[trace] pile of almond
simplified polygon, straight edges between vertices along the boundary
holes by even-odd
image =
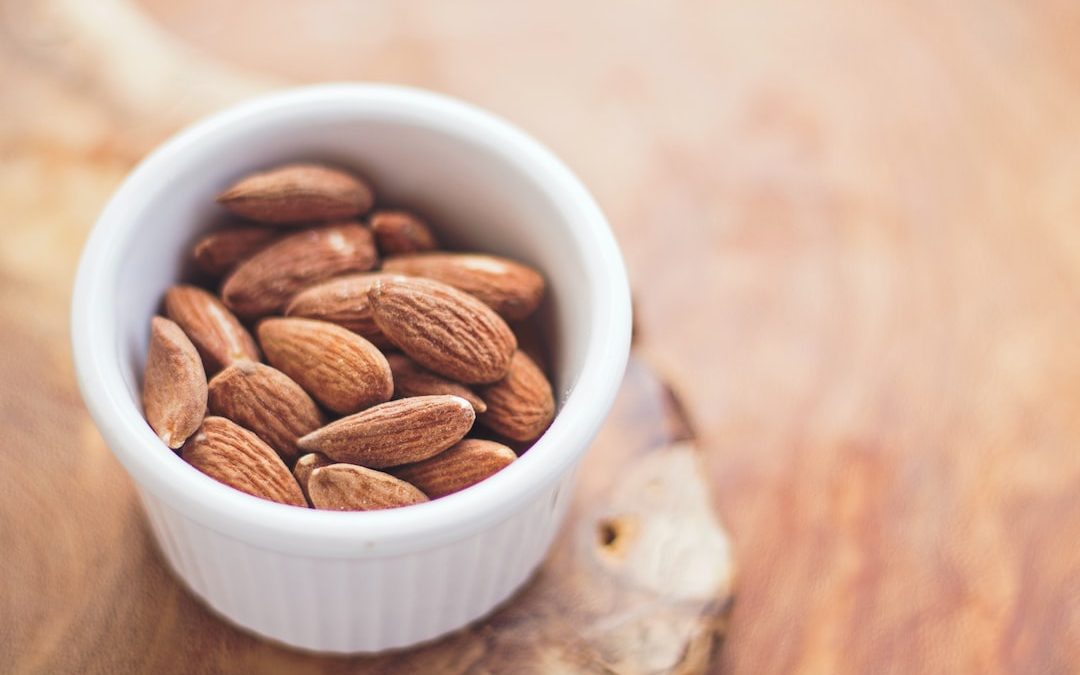
[[[372,185],[356,174],[316,164],[293,164],[245,177],[217,197],[221,206],[244,222],[207,234],[194,245],[193,260],[212,292],[196,285],[174,285],[164,296],[164,315],[153,318],[143,386],[143,404],[148,422],[165,444],[198,470],[238,490],[276,502],[332,510],[370,510],[406,506],[460,491],[503,469],[528,447],[550,425],[555,407],[551,384],[533,357],[519,349],[515,327],[526,342],[529,318],[543,299],[545,282],[535,269],[498,256],[438,251],[438,239],[422,218],[408,211],[376,209]]]

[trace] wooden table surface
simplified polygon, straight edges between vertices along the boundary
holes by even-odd
[[[576,170],[606,209],[626,256],[636,296],[639,358],[678,390],[706,461],[713,506],[731,535],[738,573],[725,641],[679,662],[682,669],[738,673],[1077,673],[1080,664],[1080,5],[1063,0],[1016,3],[1001,0],[639,3],[347,2],[148,0],[139,8],[124,0],[0,0],[0,321],[0,417],[11,432],[1,454],[0,548],[6,574],[0,584],[0,622],[0,657],[26,671],[168,670],[162,660],[119,659],[109,646],[190,641],[181,618],[201,611],[180,591],[161,598],[140,596],[170,583],[131,507],[128,480],[102,447],[77,398],[67,348],[66,305],[79,247],[104,201],[140,155],[194,117],[272,87],[319,80],[364,79],[420,85],[465,98],[510,118],[548,144]],[[342,672],[375,668],[374,661],[324,662],[230,638],[213,644],[211,658],[171,667]],[[677,661],[607,659],[540,663],[546,670],[664,671]],[[501,670],[504,661],[439,661],[446,669]],[[505,630],[530,623],[510,606]],[[75,602],[87,589],[116,602]],[[134,633],[100,629],[118,620]]]

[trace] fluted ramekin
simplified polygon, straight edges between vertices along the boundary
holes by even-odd
[[[213,610],[243,628],[276,641],[308,650],[349,653],[401,647],[436,638],[484,615],[519,588],[541,562],[566,511],[577,466],[613,402],[628,356],[631,316],[627,279],[619,251],[601,210],[574,175],[537,141],[489,113],[444,96],[393,86],[342,84],[291,89],[242,104],[192,125],[149,155],[126,179],[102,213],[83,252],[73,296],[72,337],[77,375],[85,403],[109,447],[133,478],[164,558],[182,581]],[[214,195],[229,182],[250,171],[294,159],[317,159],[352,167],[372,179],[384,203],[414,206],[431,218],[447,244],[512,256],[542,269],[550,286],[542,312],[555,350],[552,361],[559,409],[551,428],[521,459],[482,484],[430,503],[387,511],[346,513],[306,510],[257,499],[214,481],[166,450],[143,419],[138,392],[150,321],[166,288],[180,278],[189,246],[215,219]]]

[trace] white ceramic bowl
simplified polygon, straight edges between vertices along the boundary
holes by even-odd
[[[72,337],[77,374],[84,400],[107,443],[134,480],[163,555],[182,581],[216,612],[250,631],[295,647],[328,652],[378,651],[433,639],[485,615],[519,588],[542,561],[568,505],[575,469],[612,404],[628,357],[631,311],[623,261],[604,217],[584,187],[561,162],[528,135],[486,112],[442,96],[400,87],[344,84],[294,89],[244,103],[193,125],[157,149],[132,172],[103,211],[84,250],[73,296]],[[299,509],[255,498],[215,482],[166,450],[143,419],[138,395],[150,321],[166,288],[178,279],[192,241],[216,219],[215,193],[246,172],[295,159],[318,159],[353,167],[372,180],[383,203],[412,205],[431,217],[449,245],[507,255],[539,267],[549,282],[549,296],[542,311],[556,346],[553,365],[559,412],[549,430],[519,461],[475,487],[430,503],[389,511],[342,513]]]

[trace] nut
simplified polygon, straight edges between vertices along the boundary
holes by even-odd
[[[325,419],[315,402],[299,385],[279,370],[260,363],[240,361],[220,372],[210,381],[208,401],[211,414],[225,417],[254,432],[287,462],[294,460],[298,454],[296,439],[324,425]]]
[[[388,272],[428,278],[447,284],[474,296],[489,306],[506,320],[521,320],[533,313],[541,302],[545,291],[545,281],[537,271],[523,264],[504,258],[491,255],[460,253],[420,253],[412,255],[398,256],[385,261],[383,269]]]
[[[386,356],[393,375],[395,396],[399,398],[417,396],[442,394],[459,396],[467,400],[478,414],[487,410],[487,404],[466,386],[443,377],[422,368],[402,354],[391,353]]]
[[[428,501],[427,497],[418,489],[408,483],[388,474],[363,467],[349,464],[332,464],[312,471],[308,484],[308,488],[312,504],[316,509],[344,511],[365,511],[401,507]]]
[[[375,235],[379,249],[385,255],[395,255],[438,249],[438,242],[431,230],[417,214],[399,210],[380,210],[371,214],[368,221]]]
[[[270,363],[290,377],[325,407],[338,414],[350,414],[372,405],[389,400],[393,394],[393,379],[387,360],[377,348],[364,338],[335,324],[307,319],[291,318],[271,318],[261,322],[257,329],[259,340]]]
[[[370,209],[374,201],[374,194],[369,184],[361,178],[340,170],[315,164],[292,164],[245,177],[218,196],[217,201],[230,212],[249,219],[272,224],[287,224],[333,220],[358,216]]]
[[[333,278],[310,287],[295,295],[285,309],[285,315],[325,321],[339,325],[364,337],[379,347],[388,347],[392,345],[375,323],[371,311],[368,292],[377,280],[393,276],[381,273],[366,273]]]
[[[465,489],[495,474],[515,460],[517,455],[508,447],[493,441],[477,439],[465,439],[447,450],[421,462],[398,467],[391,470],[393,475],[416,486],[430,498],[435,499]]]
[[[505,375],[516,347],[516,338],[503,319],[479,300],[448,285],[429,280],[395,277],[377,281],[369,292],[374,320],[386,337],[419,364],[437,373],[466,384],[495,382]]]
[[[258,361],[260,357],[258,348],[250,334],[233,314],[217,298],[201,288],[187,285],[179,285],[171,288],[166,292],[164,304],[167,315],[181,327],[194,344],[202,358],[207,373],[212,374],[238,360]]]
[[[296,293],[311,285],[329,278],[349,273],[367,271],[376,265],[378,258],[371,232],[354,221],[307,229],[280,239],[239,264],[224,281],[221,292],[224,303],[238,315],[244,318],[255,318],[279,312]]]
[[[213,232],[201,238],[193,248],[194,263],[206,274],[216,279],[228,273],[240,262],[275,240],[281,236],[276,232],[263,227],[254,226],[250,227],[235,227]]]
[[[257,497],[285,504],[305,506],[306,502],[298,484],[283,462],[274,451],[253,433],[224,418],[211,416],[205,419],[197,432],[186,441],[181,452],[182,458],[201,472],[233,488]]]
[[[465,399],[455,396],[439,395],[413,397],[387,402],[338,420],[299,439],[298,446],[304,451],[319,452],[336,461],[358,464],[371,468],[383,468],[420,461],[447,449],[463,438],[473,425],[475,414],[471,405]]]
[[[552,421],[555,409],[554,398],[551,385],[538,366],[523,352],[519,350],[514,354],[507,376],[499,382],[482,388],[481,395],[489,407],[479,418],[480,423],[507,438],[518,441],[530,441],[540,436]]]
[[[142,400],[146,418],[151,427],[168,447],[176,450],[200,426],[206,408],[207,394],[206,377],[202,362],[195,347],[177,324],[167,319],[155,316],[151,321],[151,334],[143,381]]]

